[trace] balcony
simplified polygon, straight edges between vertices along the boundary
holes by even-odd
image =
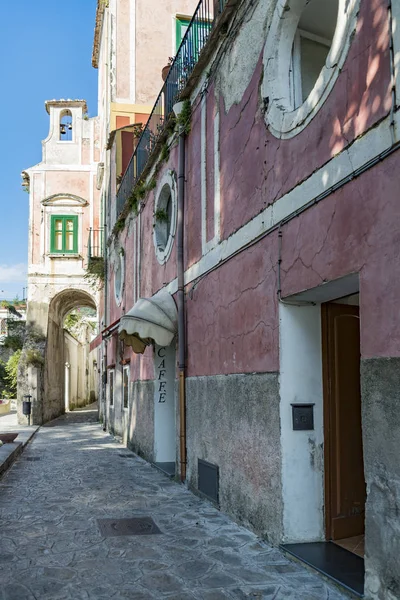
[[[99,259],[103,259],[104,245],[104,228],[95,229],[89,228],[88,247],[88,263],[94,260]]]
[[[190,77],[199,61],[200,56],[221,14],[229,0],[200,0],[174,59],[172,63],[164,84],[160,92],[121,181],[117,194],[117,217],[120,215],[132,190],[143,173],[150,157],[157,145],[163,133],[174,104],[181,99]]]

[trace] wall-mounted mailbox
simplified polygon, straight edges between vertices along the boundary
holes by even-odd
[[[292,408],[293,430],[314,430],[314,417],[313,413],[314,409],[314,404],[291,404]]]

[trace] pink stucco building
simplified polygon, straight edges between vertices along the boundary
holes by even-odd
[[[109,187],[105,194],[105,223],[107,228],[106,283],[103,292],[103,340],[99,348],[104,374],[101,393],[103,417],[109,430],[119,434],[132,449],[164,470],[175,471],[189,486],[212,499],[221,509],[274,543],[286,545],[288,551],[299,552],[293,544],[335,543],[365,557],[365,598],[392,600],[400,597],[399,556],[400,465],[399,374],[399,207],[398,196],[400,9],[386,0],[296,0],[272,1],[226,0],[195,16],[145,129],[136,136],[131,160],[121,181],[109,146]]]

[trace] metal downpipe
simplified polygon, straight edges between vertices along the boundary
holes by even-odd
[[[177,228],[177,269],[178,287],[177,296],[178,318],[178,347],[179,357],[178,361],[179,371],[179,398],[180,420],[180,477],[182,482],[186,480],[186,467],[187,463],[186,456],[186,408],[185,385],[186,357],[185,305],[184,290],[184,214],[185,158],[185,133],[183,127],[179,128],[179,151],[178,174],[178,205]]]

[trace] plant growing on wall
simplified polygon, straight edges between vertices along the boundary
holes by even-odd
[[[114,226],[112,233],[115,235],[116,235],[121,231],[124,229],[125,223],[125,217],[119,217]]]
[[[155,219],[159,222],[168,222],[168,215],[165,209],[158,209],[154,214]]]
[[[169,148],[167,143],[165,143],[162,147],[160,158],[161,161],[167,161],[169,157],[169,152],[170,154]]]
[[[140,138],[143,132],[144,127],[142,123],[137,123],[133,125],[133,135],[136,139]]]
[[[15,351],[21,350],[23,345],[23,341],[21,337],[22,336],[14,335],[8,335],[4,340],[4,346],[11,349]]]
[[[188,135],[191,130],[191,126],[192,108],[191,103],[189,99],[184,101],[182,109],[179,115],[176,120],[178,128],[182,128],[185,134]]]
[[[103,286],[105,278],[105,265],[103,257],[92,257],[89,261],[87,266],[85,270],[84,279],[93,287],[100,290]]]
[[[42,367],[44,363],[44,359],[40,351],[36,349],[31,348],[27,350],[26,355],[26,364],[34,367],[38,368]]]

